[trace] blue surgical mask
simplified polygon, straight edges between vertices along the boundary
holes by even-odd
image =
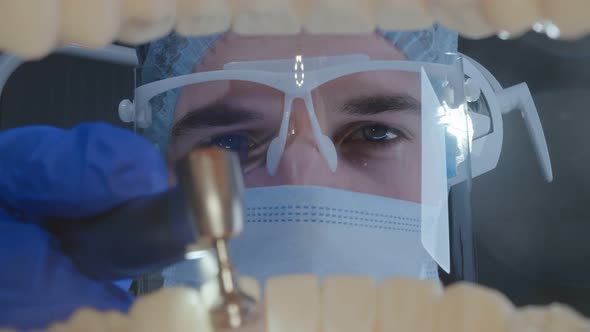
[[[421,240],[420,204],[372,195],[324,187],[304,186],[278,186],[247,189],[245,194],[246,224],[243,233],[229,243],[235,265],[239,274],[255,277],[261,282],[272,276],[289,274],[312,273],[321,276],[338,274],[351,275],[368,275],[378,280],[388,277],[407,277],[423,279],[438,279],[437,265],[423,247]],[[190,260],[167,268],[163,273],[165,286],[195,284],[196,264]]]

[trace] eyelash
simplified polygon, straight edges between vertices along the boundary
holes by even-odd
[[[244,137],[247,141],[247,149],[246,153],[248,158],[254,155],[259,157],[257,158],[261,158],[261,153],[265,155],[264,152],[267,139],[262,137],[261,137],[260,133],[253,132],[248,130],[239,130],[235,131],[231,131],[217,134],[210,137],[204,140],[199,141],[198,144],[200,146],[216,146],[215,141],[232,136],[239,136]],[[245,151],[235,151],[239,153]]]
[[[344,134],[338,135],[339,139],[337,140],[338,144],[345,143],[347,139],[354,135],[358,134],[360,132],[360,135],[365,136],[361,131],[370,127],[378,127],[394,134],[396,137],[391,139],[387,139],[382,141],[374,141],[364,140],[360,143],[371,144],[375,148],[385,148],[397,143],[401,140],[409,138],[402,130],[401,130],[382,123],[370,122],[361,123],[353,124],[349,126],[344,130],[343,129]]]
[[[372,122],[362,122],[350,124],[343,129],[334,138],[334,143],[338,146],[348,146],[353,149],[354,145],[362,144],[367,147],[361,148],[367,152],[371,149],[376,150],[389,148],[397,144],[402,140],[408,139],[409,136],[399,129],[382,123]],[[198,142],[198,146],[210,146],[215,145],[215,141],[232,135],[245,137],[248,141],[247,152],[248,156],[257,156],[262,159],[261,150],[267,148],[265,142],[269,137],[265,139],[261,139],[260,134],[246,130],[238,130],[225,133],[219,133],[205,140]],[[395,135],[393,138],[381,140],[369,140],[362,131],[372,127],[375,127]]]

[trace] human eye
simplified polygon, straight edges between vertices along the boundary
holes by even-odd
[[[265,157],[263,143],[259,141],[247,132],[231,132],[218,134],[200,142],[198,145],[204,147],[217,147],[234,152],[239,158],[241,166],[244,172],[246,172],[256,166],[265,161]]]
[[[384,148],[396,143],[405,138],[406,136],[401,130],[385,124],[379,123],[360,123],[349,127],[341,136],[339,140],[340,145],[353,145],[362,148],[367,148],[371,149]]]
[[[240,155],[240,159],[244,153],[246,157],[249,150],[254,144],[248,136],[243,134],[233,134],[227,134],[219,135],[210,139],[207,145],[212,146],[218,147],[232,151]]]

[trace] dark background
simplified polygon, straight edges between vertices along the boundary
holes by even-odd
[[[518,112],[504,116],[504,145],[498,169],[474,179],[473,206],[481,283],[500,289],[518,305],[556,301],[569,303],[590,317],[590,189],[590,110],[590,38],[571,43],[553,41],[532,32],[521,38],[509,41],[492,38],[477,41],[460,40],[460,51],[476,59],[491,71],[504,87],[526,81],[536,101],[552,158],[554,174],[554,183],[544,183],[523,122]],[[22,65],[9,80],[0,99],[0,128],[4,129],[33,124],[47,124],[67,128],[84,121],[105,121],[129,128],[118,120],[117,105],[123,99],[132,97],[134,77],[133,68],[61,55],[53,55],[43,60]]]

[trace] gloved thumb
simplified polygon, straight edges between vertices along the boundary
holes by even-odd
[[[91,216],[112,208],[130,199],[167,190],[167,173],[165,163],[157,151],[143,138],[130,131],[101,123],[81,124],[69,131],[45,126],[37,126],[18,128],[0,133],[0,205],[13,209],[30,216],[47,217],[77,218]]]

